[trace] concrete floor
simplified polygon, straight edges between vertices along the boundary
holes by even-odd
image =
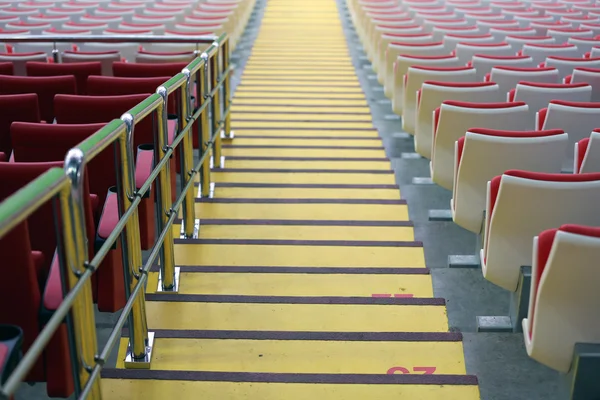
[[[475,235],[449,222],[428,222],[428,210],[433,209],[448,209],[451,193],[435,185],[413,185],[413,177],[429,177],[428,161],[419,157],[415,158],[412,138],[402,131],[400,119],[393,114],[390,101],[384,97],[382,87],[378,83],[347,14],[344,0],[337,0],[354,66],[370,105],[374,122],[383,140],[388,155],[396,172],[396,179],[403,197],[409,204],[410,219],[414,222],[416,239],[424,243],[426,264],[432,271],[435,296],[446,298],[450,330],[463,332],[467,373],[478,375],[482,400],[558,400],[559,374],[541,365],[527,357],[524,347],[522,334],[476,333],[475,317],[479,315],[505,315],[508,307],[508,293],[484,280],[480,270],[447,268],[447,256],[453,254],[469,254],[473,252]],[[232,57],[237,68],[232,80],[233,89],[237,86],[259,28],[262,15],[261,9],[266,0],[258,0],[256,10],[244,35]],[[105,344],[118,315],[96,312],[99,347]],[[44,384],[27,385],[23,384],[15,400],[47,400]],[[108,365],[114,366],[116,355],[114,350]]]

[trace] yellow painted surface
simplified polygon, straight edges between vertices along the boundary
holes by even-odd
[[[354,305],[322,304],[273,304],[239,303],[171,302],[152,301],[146,303],[149,329],[232,330],[344,332],[444,332],[448,330],[445,307],[441,306]]]
[[[305,183],[328,184],[332,183],[339,184],[395,184],[395,178],[393,174],[344,173],[302,173],[298,172],[284,173],[257,173],[235,172],[228,172],[217,172],[213,171],[211,175],[214,182],[257,183],[281,183],[298,184]]]
[[[372,275],[362,274],[290,274],[268,273],[202,273],[196,272],[190,273],[182,272],[180,294],[234,295],[263,296],[330,296],[353,297],[370,297],[374,294],[411,294],[415,297],[433,297],[431,279],[430,275],[418,275],[396,274],[391,275],[376,274]],[[150,274],[158,275],[157,271]]]
[[[332,94],[330,93],[351,94],[353,95],[358,94],[362,95],[362,91],[360,88],[350,87],[327,87],[326,85],[318,86],[320,85],[310,86],[298,86],[294,86],[260,87],[254,86],[252,87],[239,87],[236,91],[236,95],[242,93],[269,92],[282,92],[292,94],[301,93]],[[319,114],[314,114],[313,117],[317,115]]]
[[[196,203],[196,209],[203,217],[216,219],[229,218],[252,219],[284,219],[295,220],[300,219],[307,220],[357,220],[408,221],[408,211],[406,205],[390,204],[296,204],[236,203],[208,203]]]
[[[348,161],[340,159],[339,161],[306,161],[284,160],[248,160],[226,159],[226,168],[256,168],[279,169],[329,169],[336,170],[340,169],[365,170],[391,170],[390,162],[386,160],[382,161]]]
[[[337,158],[341,159],[352,158],[386,158],[385,150],[341,149],[309,149],[287,148],[237,148],[223,148],[223,156],[242,156],[265,157],[290,157],[313,158]]]
[[[254,198],[271,199],[276,198],[299,199],[375,199],[397,200],[401,197],[398,189],[350,189],[328,188],[258,188],[254,187],[250,188],[244,187],[220,187],[218,185],[215,189],[215,198]]]
[[[232,141],[231,143],[236,146],[249,145],[262,145],[293,146],[331,146],[352,147],[356,147],[360,148],[365,147],[382,147],[383,145],[381,139],[377,138],[373,138],[369,140],[343,139],[320,139],[316,138],[308,140],[304,139],[296,139],[292,137],[287,138],[245,138],[241,136]]]
[[[463,345],[459,342],[393,342],[321,341],[249,340],[190,339],[165,339],[157,339],[151,370],[244,372],[287,373],[352,373],[383,374],[392,367],[403,366],[410,368],[417,366],[435,367],[438,374],[465,374],[465,366],[461,359]],[[128,343],[128,339],[121,339],[120,351],[124,355]],[[119,362],[116,368],[123,368],[123,363]],[[356,355],[361,355],[358,361]]]
[[[272,104],[280,106],[292,106],[296,105],[300,106],[307,105],[324,107],[331,106],[367,106],[367,103],[365,99],[355,99],[351,100],[335,99],[303,99],[295,96],[291,98],[283,100],[276,99],[276,100],[263,99],[259,100],[250,98],[247,99],[243,98],[236,98],[233,104],[238,105]]]
[[[148,380],[126,380],[102,379],[103,393],[112,400],[164,400],[173,398],[175,392],[177,400],[198,400],[201,393],[201,400],[305,400],[309,399],[320,400],[379,400],[394,399],[427,400],[479,400],[479,392],[477,386],[427,385],[367,385],[345,384],[305,384],[269,383],[204,382]]]
[[[351,240],[414,241],[413,227],[355,226],[332,226],[296,225],[292,226],[286,225],[202,225],[200,231],[200,239],[272,239],[295,240]],[[175,225],[174,229],[177,233],[181,229],[180,225]]]
[[[175,262],[179,265],[261,266],[270,267],[282,266],[323,267],[378,267],[385,268],[394,267],[421,268],[425,266],[423,249],[419,247],[386,247],[328,246],[267,245],[197,244],[193,245],[183,244],[175,244]]]
[[[260,135],[264,137],[281,136],[298,137],[313,137],[317,138],[325,136],[332,137],[358,137],[363,138],[367,137],[372,138],[379,138],[378,133],[375,129],[369,130],[325,130],[321,129],[301,130],[292,128],[288,129],[270,129],[268,130],[252,128],[236,128],[235,133],[236,137],[244,137],[244,135],[251,135],[253,136]]]
[[[232,129],[235,129],[239,127],[244,128],[256,128],[260,127],[267,128],[280,128],[284,127],[295,128],[310,128],[331,129],[372,129],[373,125],[372,122],[348,122],[310,121],[306,122],[286,121],[248,121],[238,120],[234,117],[232,117]]]
[[[255,104],[253,105],[232,105],[232,112],[237,115],[243,113],[249,112],[260,113],[264,113],[264,115],[271,115],[264,112],[267,111],[272,113],[276,112],[281,113],[304,113],[309,114],[315,112],[328,113],[332,114],[339,113],[361,115],[365,113],[369,113],[369,107],[325,107],[293,106],[263,106],[259,104]]]
[[[362,93],[334,93],[330,92],[318,93],[298,93],[276,92],[268,92],[257,90],[252,92],[246,91],[236,91],[234,98],[305,98],[320,98],[320,97],[328,99],[362,99],[364,98]],[[293,76],[297,72],[291,71]]]
[[[289,121],[292,123],[298,121],[321,121],[360,122],[366,122],[371,124],[372,119],[370,115],[332,114],[315,114],[305,113],[301,114],[297,113],[292,114],[290,113],[282,113],[278,114],[254,112],[255,113],[239,113],[235,114],[235,117],[232,117],[232,121],[246,121],[251,120],[263,122],[264,121]]]

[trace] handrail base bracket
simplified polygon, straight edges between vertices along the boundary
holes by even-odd
[[[198,239],[199,237],[200,219],[195,219],[194,224],[194,229],[192,237],[187,237],[185,234],[185,226],[183,222],[182,222],[181,226],[180,235],[180,239]],[[213,191],[214,193],[214,188]]]
[[[146,347],[146,356],[142,359],[134,359],[132,352],[132,344],[130,341],[129,343],[124,363],[125,369],[150,369],[154,347],[155,333],[153,332],[148,332],[148,341]]]
[[[229,134],[230,135],[226,135],[225,130],[221,130],[221,138],[226,140],[230,140],[234,139],[235,135],[234,131],[232,129]]]
[[[174,285],[172,288],[168,289],[164,289],[162,283],[162,277],[160,271],[159,274],[158,283],[156,292],[173,293],[178,293],[179,291],[180,273],[180,268],[175,266],[174,271],[175,276],[174,279]]]

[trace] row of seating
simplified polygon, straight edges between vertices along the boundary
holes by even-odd
[[[0,201],[4,200],[49,169],[62,166],[67,152],[105,126],[107,122],[117,119],[156,92],[157,88],[173,76],[181,72],[199,53],[166,46],[161,53],[140,50],[139,44],[102,43],[102,53],[67,50],[61,52],[62,63],[48,62],[46,50],[38,54],[19,53],[29,42],[15,44],[12,53],[0,55],[0,162]],[[63,298],[57,249],[59,241],[55,230],[54,206],[50,201],[0,240],[0,253],[5,255],[0,264],[9,279],[3,279],[0,285],[0,303],[20,306],[0,308],[0,323],[18,327],[22,330],[22,348],[26,353]],[[115,189],[118,181],[117,167],[122,161],[117,146],[109,146],[86,165],[83,193],[88,260],[95,256],[118,224],[120,196]],[[55,333],[44,353],[27,376],[27,380],[33,382],[47,382],[47,394],[52,397],[69,397],[74,389],[67,329],[64,323]],[[123,251],[119,239],[111,249],[92,278],[93,299],[101,312],[114,312],[122,308],[126,302]],[[149,116],[135,125],[134,134],[135,185],[139,191],[154,168],[158,116]],[[154,245],[156,237],[157,187],[153,185],[143,196],[137,212],[139,220],[141,248],[146,251]],[[241,33],[253,7],[253,0],[209,1],[201,3],[178,4],[189,14],[213,5],[230,9],[235,16],[235,31]],[[180,94],[174,92],[168,99],[167,145],[171,144],[180,131]],[[14,359],[12,350],[3,339],[0,325],[0,379],[4,379],[3,367],[10,369]],[[180,170],[179,152],[169,160],[171,188],[171,198],[175,199],[177,192],[176,177]],[[86,2],[86,14],[126,3]],[[23,6],[20,2],[7,7],[0,6],[0,21],[8,13],[18,11]],[[195,93],[196,79],[192,76],[191,105],[198,107],[200,99]],[[219,54],[218,71],[209,71],[217,77],[223,73],[223,57]],[[134,57],[123,61],[125,46],[131,46]],[[41,6],[37,11],[48,15],[52,7]],[[161,3],[147,3],[142,10],[151,10]],[[70,24],[87,24],[80,18],[71,20]],[[125,11],[117,23],[126,23]],[[194,135],[194,147],[199,148],[199,139]],[[116,21],[111,15],[102,24]],[[200,43],[200,51],[209,45]],[[140,10],[140,2],[133,8]]]
[[[414,135],[415,151],[430,161],[431,181],[452,192],[451,213],[455,223],[484,238],[478,250],[483,275],[489,281],[511,292],[518,291],[521,266],[533,265],[529,314],[522,324],[528,354],[543,364],[565,373],[571,369],[575,343],[600,343],[600,326],[595,315],[599,303],[592,285],[599,278],[596,265],[600,250],[600,223],[596,201],[600,193],[600,152],[599,148],[600,104],[597,100],[600,65],[597,33],[599,28],[600,5],[587,0],[480,1],[476,0],[348,0],[348,7],[362,43],[387,96],[392,99],[394,111],[401,115],[404,131]]]

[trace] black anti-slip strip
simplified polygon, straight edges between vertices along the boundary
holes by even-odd
[[[445,299],[441,298],[394,298],[372,297],[342,297],[324,296],[320,297],[314,296],[256,296],[234,295],[203,295],[197,294],[163,293],[149,293],[145,295],[148,301],[207,303],[225,303],[248,304],[299,304],[322,305],[326,304],[331,305],[383,305],[426,306],[445,306]]]
[[[207,245],[270,245],[293,246],[324,246],[341,247],[345,246],[350,247],[423,247],[422,242],[414,241],[379,241],[357,240],[299,240],[277,239],[174,239],[174,244]]]
[[[232,372],[182,371],[129,369],[104,369],[101,374],[102,378],[115,379],[138,379],[184,381],[235,382],[274,383],[338,384],[378,384],[433,385],[478,385],[477,377],[472,375],[410,374],[324,374],[298,373],[266,373]]]
[[[279,169],[257,168],[229,168],[213,168],[212,172],[220,172],[229,173],[233,172],[240,173],[314,173],[321,174],[325,173],[354,174],[376,174],[389,175],[394,174],[394,170],[363,170],[359,169],[355,170],[349,169]]]
[[[289,267],[257,266],[185,266],[179,266],[181,273],[252,273],[303,274],[343,274],[341,275],[354,274],[401,275],[429,275],[431,271],[427,268],[418,267],[414,268],[398,267],[305,267],[291,266]],[[151,268],[152,273],[160,270],[158,264]]]
[[[187,330],[153,329],[156,338],[181,339],[197,339],[268,340],[327,341],[375,341],[428,342],[455,342],[462,341],[463,335],[459,332],[319,332],[297,331],[249,331],[227,330]],[[127,328],[123,328],[123,335],[126,336],[130,333]]]
[[[218,188],[228,187],[231,188],[301,188],[328,189],[391,189],[398,190],[400,186],[389,184],[352,184],[348,185],[344,184],[299,184],[277,183],[250,183],[242,182],[238,183],[234,182],[221,182],[214,185]],[[198,182],[195,186],[199,186]]]
[[[356,204],[354,205],[367,204],[394,205],[407,205],[406,200],[402,199],[396,200],[366,199],[310,199],[300,198],[298,199],[288,198],[266,199],[254,198],[196,198],[195,203],[208,203],[231,204],[244,204],[248,203],[257,204]]]
[[[344,226],[367,227],[413,227],[414,225],[412,221],[372,221],[350,220],[290,220],[268,219],[200,219],[200,225],[261,225],[308,226]],[[182,224],[182,219],[175,219],[174,224]]]

